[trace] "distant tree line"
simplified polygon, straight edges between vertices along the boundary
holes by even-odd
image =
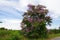
[[[0,23],[4,23],[2,22],[0,22]]]
[[[9,30],[3,27],[1,28],[0,29],[1,30]]]
[[[51,34],[55,34],[60,33],[60,29],[51,29],[47,31],[49,32],[47,33]]]

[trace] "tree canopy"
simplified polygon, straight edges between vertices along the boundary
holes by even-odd
[[[48,8],[47,10],[46,7],[42,5],[33,5],[29,4],[28,7],[27,13],[26,11],[23,15],[23,18],[24,16],[22,23],[21,22],[22,32],[25,33],[23,34],[28,36],[31,37],[42,37],[46,36],[47,32],[46,24],[47,25],[51,25],[52,21],[50,20],[52,20],[50,16],[47,15],[49,11],[48,12]]]

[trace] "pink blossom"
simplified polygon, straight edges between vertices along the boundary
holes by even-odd
[[[31,22],[32,22],[32,18],[28,18],[28,21]]]
[[[43,20],[44,19],[39,19],[38,17],[38,22],[42,22]]]
[[[45,11],[43,9],[38,11],[37,12],[37,13],[41,13]]]
[[[46,8],[46,7],[42,5],[38,5],[38,7],[42,8]]]
[[[27,6],[31,8],[35,6],[30,4]]]
[[[44,12],[43,8],[42,10],[39,10],[39,14],[40,13]]]
[[[29,32],[29,29],[26,29],[27,32]]]
[[[29,3],[28,7],[32,7],[31,3],[30,5]]]

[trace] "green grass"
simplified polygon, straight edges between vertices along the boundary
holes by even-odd
[[[0,30],[0,40],[43,40],[45,38],[41,39],[42,38],[36,39],[29,39],[23,36],[23,35],[20,30]]]
[[[48,40],[43,38],[33,39],[29,39],[23,36],[23,35],[20,30],[0,30],[0,40]],[[49,39],[53,38],[58,37],[60,36],[60,32],[59,34],[51,34],[49,35]]]
[[[49,39],[54,39],[52,38],[60,37],[60,33],[56,33],[58,34],[51,34],[49,35]]]

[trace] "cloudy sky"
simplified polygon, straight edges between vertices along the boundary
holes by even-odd
[[[51,26],[47,26],[48,29],[58,29],[58,28],[60,25],[60,7],[59,3],[60,5],[60,0],[0,0],[0,21],[4,22],[2,23],[0,23],[0,27],[4,27],[10,29],[16,30],[21,29],[20,24],[23,18],[22,16],[25,11],[27,10],[27,6],[28,4],[32,4],[37,5],[38,4],[45,5],[49,11],[49,17],[50,15],[53,20],[52,21],[52,25]]]

